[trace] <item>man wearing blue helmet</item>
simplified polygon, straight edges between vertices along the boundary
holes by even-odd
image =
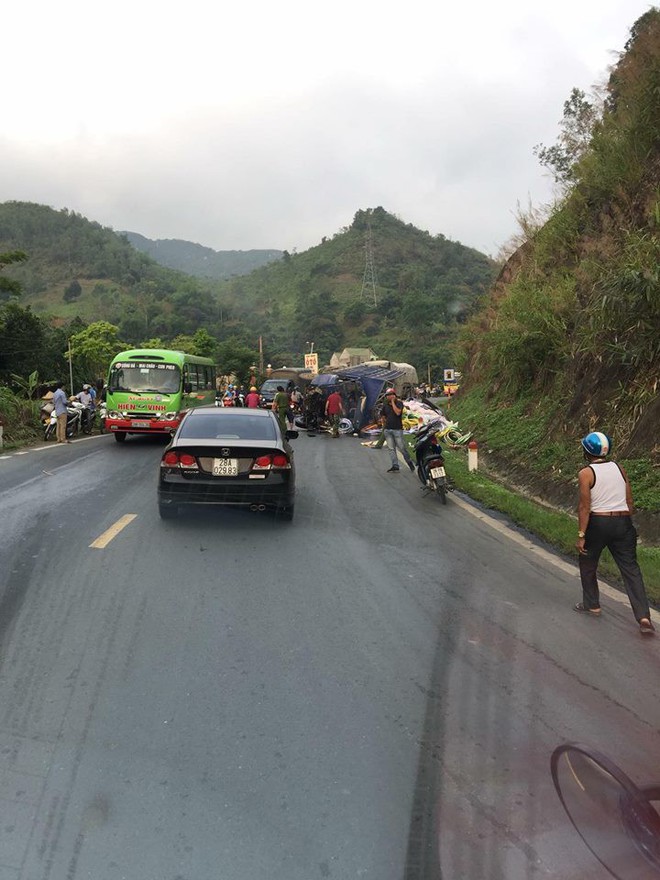
[[[603,432],[591,432],[581,442],[587,466],[579,471],[578,535],[579,567],[584,600],[576,604],[574,610],[597,616],[601,614],[597,576],[597,569],[600,556],[605,546],[609,549],[621,573],[633,612],[643,635],[653,635],[654,631],[644,584],[636,556],[637,533],[632,522],[633,500],[630,485],[624,469],[614,461],[606,460],[612,448],[612,440]]]

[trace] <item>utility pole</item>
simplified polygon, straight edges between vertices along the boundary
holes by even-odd
[[[70,393],[72,396],[74,392],[73,383],[72,358],[71,341],[69,337],[68,342],[68,357],[69,363],[70,385]]]
[[[260,334],[259,339],[259,373],[262,378],[264,374],[264,367],[263,348],[262,337]]]
[[[373,306],[377,307],[376,282],[372,243],[372,235],[370,223],[367,223],[367,230],[365,234],[365,266],[362,285],[361,295],[361,299],[364,300],[365,296],[373,298]]]

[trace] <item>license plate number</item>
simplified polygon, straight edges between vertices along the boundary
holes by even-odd
[[[213,464],[212,472],[214,476],[237,476],[239,472],[238,467],[238,459],[214,459]]]
[[[138,428],[149,428],[151,423],[147,420],[135,420],[131,422],[131,427]]]
[[[441,478],[446,476],[444,467],[437,467],[431,469],[431,474],[432,478],[437,479]]]

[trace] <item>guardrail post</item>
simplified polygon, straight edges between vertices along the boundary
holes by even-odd
[[[3,446],[3,423],[1,415],[0,417],[0,450],[2,450]]]
[[[478,471],[478,444],[474,439],[468,443],[468,471]]]

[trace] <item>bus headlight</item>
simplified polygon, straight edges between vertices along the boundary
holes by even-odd
[[[116,411],[115,411],[108,411],[107,414],[107,418],[114,419],[121,419],[125,417],[120,412]]]
[[[163,417],[165,420],[172,421],[177,419],[178,417],[178,413],[177,411],[173,411],[171,412],[166,412]]]

